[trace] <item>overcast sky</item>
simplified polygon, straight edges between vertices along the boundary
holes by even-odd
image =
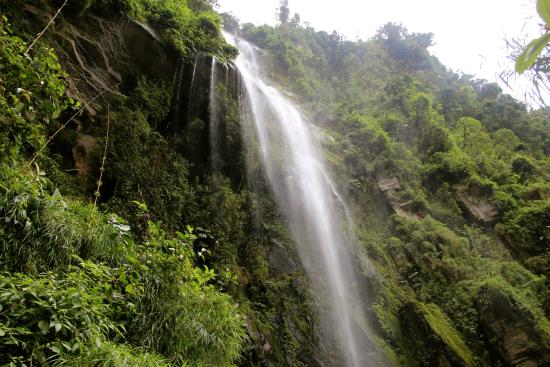
[[[300,13],[302,23],[307,22],[316,29],[330,32],[336,30],[350,40],[361,38],[365,40],[373,36],[378,28],[389,21],[401,23],[411,32],[433,32],[435,45],[429,50],[447,66],[455,71],[459,71],[492,81],[497,81],[496,75],[503,70],[511,67],[506,58],[505,38],[530,35],[536,35],[540,32],[538,26],[539,20],[535,10],[534,0],[464,0],[458,1],[437,0],[289,0],[290,14]],[[276,24],[275,14],[279,0],[219,0],[219,11],[232,13],[242,21],[257,24]],[[515,82],[514,87],[516,91],[506,90],[518,98],[522,99],[522,82]]]

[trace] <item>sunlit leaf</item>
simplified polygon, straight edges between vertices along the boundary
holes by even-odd
[[[47,334],[49,330],[49,323],[47,321],[43,320],[42,320],[38,322],[38,326],[43,334]]]
[[[51,346],[50,349],[55,353],[59,354],[61,352],[60,348],[54,345],[55,346]]]
[[[537,3],[537,11],[540,17],[544,20],[546,24],[550,24],[550,0],[538,0]]]
[[[56,119],[59,118],[60,115],[62,111],[61,109],[56,109],[52,114],[52,119]]]
[[[78,349],[80,345],[77,341],[76,344],[75,342],[71,349],[71,352],[76,352]]]
[[[135,294],[135,292],[134,288],[131,284],[127,284],[129,285],[126,285],[125,289],[126,293],[131,294]]]
[[[58,322],[54,322],[50,324],[53,324],[54,327],[56,332],[59,332],[62,328],[62,324]]]
[[[530,42],[522,53],[518,57],[516,60],[515,67],[516,72],[521,74],[533,65],[533,64],[544,48],[550,41],[550,32]]]

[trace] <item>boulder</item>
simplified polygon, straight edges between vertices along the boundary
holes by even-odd
[[[77,171],[77,175],[82,182],[86,182],[95,171],[98,165],[97,146],[97,141],[93,136],[86,134],[79,134],[76,145],[72,149],[72,151],[75,167]]]
[[[381,175],[378,179],[378,187],[385,197],[395,214],[412,219],[420,219],[424,217],[425,213],[417,208],[414,201],[412,200],[403,199],[403,189],[398,179],[392,176],[385,177]]]
[[[487,200],[484,196],[471,191],[462,185],[456,185],[455,190],[460,204],[470,217],[481,224],[490,225],[494,224],[499,217],[499,213],[496,207]]]

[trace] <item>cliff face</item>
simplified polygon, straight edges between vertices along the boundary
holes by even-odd
[[[98,203],[105,212],[115,213],[127,220],[134,240],[152,244],[151,222],[155,222],[170,238],[190,225],[194,227],[193,238],[187,245],[194,254],[194,264],[202,269],[206,266],[217,274],[214,281],[206,275],[201,292],[209,292],[211,287],[229,294],[242,311],[213,309],[221,318],[225,311],[239,318],[247,334],[246,343],[238,338],[211,342],[196,336],[209,322],[191,319],[199,310],[184,309],[186,303],[160,289],[153,290],[143,284],[138,292],[158,292],[167,309],[148,309],[153,299],[139,303],[132,320],[122,321],[133,334],[123,336],[129,348],[143,347],[177,365],[182,363],[222,365],[227,362],[212,359],[216,354],[211,347],[228,356],[232,348],[223,344],[232,339],[242,355],[228,358],[244,365],[318,365],[323,363],[316,339],[316,322],[310,310],[307,284],[297,264],[285,225],[271,200],[259,169],[246,171],[239,124],[239,79],[237,71],[220,63],[213,65],[213,54],[222,62],[224,56],[211,49],[185,54],[168,42],[157,26],[136,20],[116,8],[102,5],[84,9],[74,6],[65,7],[37,45],[54,49],[65,76],[66,96],[79,102],[82,109],[53,139],[39,165],[44,166],[52,186],[78,202],[88,202],[98,187]],[[6,6],[6,13],[19,35],[36,34],[43,29],[60,4],[36,2],[19,7]],[[212,168],[209,119],[212,87],[216,89],[220,122],[218,134],[221,138],[217,153],[221,160],[216,170]],[[189,325],[189,317],[198,329],[183,338],[177,330],[163,332],[155,328],[178,329],[176,318]],[[173,278],[161,276],[154,282],[168,281],[176,287],[188,275],[183,272]],[[219,85],[211,85],[212,67],[221,75]],[[48,135],[54,134],[59,125],[47,126]],[[59,118],[67,122],[72,116],[68,111]],[[170,273],[171,265],[166,264],[158,268]],[[207,297],[205,307],[218,302]],[[86,259],[95,255],[83,252],[78,255]],[[205,346],[205,355],[196,354],[203,350],[192,343]],[[105,348],[118,352],[118,347],[104,344]],[[136,323],[141,323],[151,330],[140,330]],[[254,180],[254,194],[250,188],[249,180]],[[174,246],[160,244],[163,251]],[[229,320],[218,320],[222,326]],[[66,270],[55,268],[61,275]]]
[[[166,47],[152,28],[117,12],[99,14],[89,11],[83,14],[70,14],[71,9],[66,9],[67,15],[61,14],[56,23],[47,34],[48,42],[55,50],[66,72],[71,76],[68,80],[68,93],[74,97],[84,101],[91,100],[95,95],[104,91],[119,91],[124,94],[132,90],[140,75],[168,83],[173,81],[179,59],[177,52]],[[47,9],[35,5],[25,4],[23,9],[21,26],[37,31],[46,25],[51,15]]]
[[[547,183],[549,157],[545,150],[549,121],[546,111],[530,112],[518,101],[503,93],[497,85],[450,72],[427,50],[432,35],[409,33],[404,27],[390,23],[381,28],[373,39],[363,42],[350,42],[337,33],[317,32],[307,25],[284,23],[273,27],[246,24],[239,28],[242,37],[264,49],[262,62],[269,66],[273,83],[294,92],[292,96],[310,113],[313,129],[323,145],[326,159],[337,180],[339,191],[347,196],[355,221],[352,226],[369,258],[359,250],[356,254],[370,292],[370,305],[381,345],[398,365],[544,365],[547,354],[539,355],[539,347],[547,348],[549,339],[547,277],[548,237],[542,223],[547,223],[550,187]],[[508,308],[497,310],[495,299],[508,299]],[[512,340],[517,341],[518,350],[511,349]],[[502,326],[509,322],[516,326],[509,329]]]

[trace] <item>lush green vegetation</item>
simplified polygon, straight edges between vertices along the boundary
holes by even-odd
[[[168,57],[195,60],[197,54],[211,54],[224,61],[236,54],[219,35],[219,19],[203,1],[85,1],[69,4],[27,55],[26,51],[33,35],[46,25],[47,19],[37,18],[36,8],[22,12],[22,2],[11,2],[0,6],[12,19],[2,18],[1,29],[0,123],[1,158],[0,181],[0,285],[0,365],[135,366],[223,366],[268,359],[280,364],[303,359],[304,351],[310,355],[311,341],[302,345],[296,337],[314,339],[305,283],[300,275],[272,274],[267,261],[271,237],[288,242],[288,233],[267,193],[256,198],[243,183],[245,159],[241,142],[237,100],[220,83],[219,90],[223,128],[228,140],[223,143],[225,159],[218,174],[213,174],[203,159],[210,153],[204,141],[206,115],[189,115],[190,124],[169,135],[166,128],[174,121],[174,93],[171,79],[159,80],[157,75],[129,68],[117,92],[103,91],[92,100],[77,101],[69,96],[82,95],[71,80],[90,77],[86,69],[69,76],[62,65],[72,67],[66,53],[58,59],[54,50],[48,47],[74,32],[68,19],[73,18],[84,33],[91,15],[115,23],[119,12],[150,25],[159,36]],[[34,2],[37,9],[55,12],[62,2]],[[261,213],[265,223],[259,224],[254,216]],[[84,47],[83,56],[95,51]],[[101,81],[101,72],[91,77]]]
[[[304,278],[294,260],[291,238],[264,182],[261,165],[243,150],[237,81],[219,83],[216,88],[221,134],[218,156],[211,157],[207,105],[210,69],[210,55],[227,62],[237,54],[220,36],[221,18],[203,0],[82,0],[69,3],[41,39],[27,52],[28,45],[47,23],[40,11],[56,12],[62,1],[35,1],[25,10],[23,0],[0,4],[3,16],[0,28],[0,365],[142,366],[313,365],[319,356],[316,322]],[[224,25],[269,52],[265,62],[277,84],[293,92],[315,125],[340,190],[347,195],[356,219],[353,229],[362,246],[358,253],[363,269],[370,292],[372,338],[396,365],[436,365],[442,361],[472,365],[514,365],[514,350],[505,349],[508,332],[497,325],[514,325],[533,356],[550,349],[550,251],[550,124],[547,110],[533,111],[504,93],[495,84],[452,73],[428,53],[432,35],[411,33],[398,24],[386,24],[372,40],[355,42],[305,26],[283,0],[278,11],[278,27],[243,25],[224,14]],[[101,60],[83,40],[93,32],[71,35],[76,24],[85,33],[93,17],[114,25],[119,17],[130,17],[151,27],[165,59],[185,60],[164,76],[125,64],[99,65],[120,79],[120,85],[92,100],[76,100],[80,92],[72,81],[87,78],[102,82],[103,73],[72,68],[77,61],[48,47],[66,39],[80,44],[80,54]],[[396,178],[401,188],[381,194],[378,184],[382,177]],[[175,82],[187,69],[197,72],[195,86]],[[274,247],[286,263],[271,261]]]
[[[0,233],[0,364],[14,366],[33,365],[111,366],[229,365],[238,359],[246,339],[244,325],[246,310],[239,307],[232,297],[220,291],[232,285],[235,276],[230,273],[219,274],[203,265],[193,247],[198,240],[193,228],[181,225],[181,233],[174,226],[182,221],[168,220],[169,235],[163,230],[159,220],[144,203],[129,200],[122,205],[121,198],[113,208],[132,208],[134,223],[130,227],[121,217],[86,201],[84,191],[75,184],[57,186],[75,180],[61,171],[55,157],[50,155],[47,136],[66,127],[60,123],[66,121],[81,105],[65,94],[66,77],[53,50],[39,45],[26,56],[27,43],[19,37],[3,16],[0,25],[1,72],[0,117],[1,124]],[[122,107],[109,116],[119,127],[118,133],[136,133],[143,141],[134,143],[134,147],[155,148],[158,154],[173,155],[163,144],[160,135],[150,132],[146,121],[167,113],[167,99],[160,88],[155,101],[152,88],[143,103],[155,104],[157,115],[152,105],[145,116],[138,109],[124,119],[118,117],[127,111]],[[134,159],[138,163],[147,152],[117,152],[113,145],[111,176],[122,170],[130,183],[143,178],[130,175],[131,169],[115,163]],[[181,192],[193,195],[186,180],[184,160],[175,158],[171,163],[184,180]],[[148,199],[156,205],[152,210],[164,204],[155,199],[155,184],[151,183],[152,189],[142,199]],[[173,211],[182,211],[173,197],[165,199],[177,207]],[[137,97],[131,100],[135,107],[140,102]],[[151,180],[166,180],[153,174]],[[112,141],[122,147],[115,134]],[[77,196],[61,195],[60,190]],[[123,129],[131,122],[133,130]],[[47,176],[43,166],[53,173]],[[165,206],[162,213],[170,213]]]

